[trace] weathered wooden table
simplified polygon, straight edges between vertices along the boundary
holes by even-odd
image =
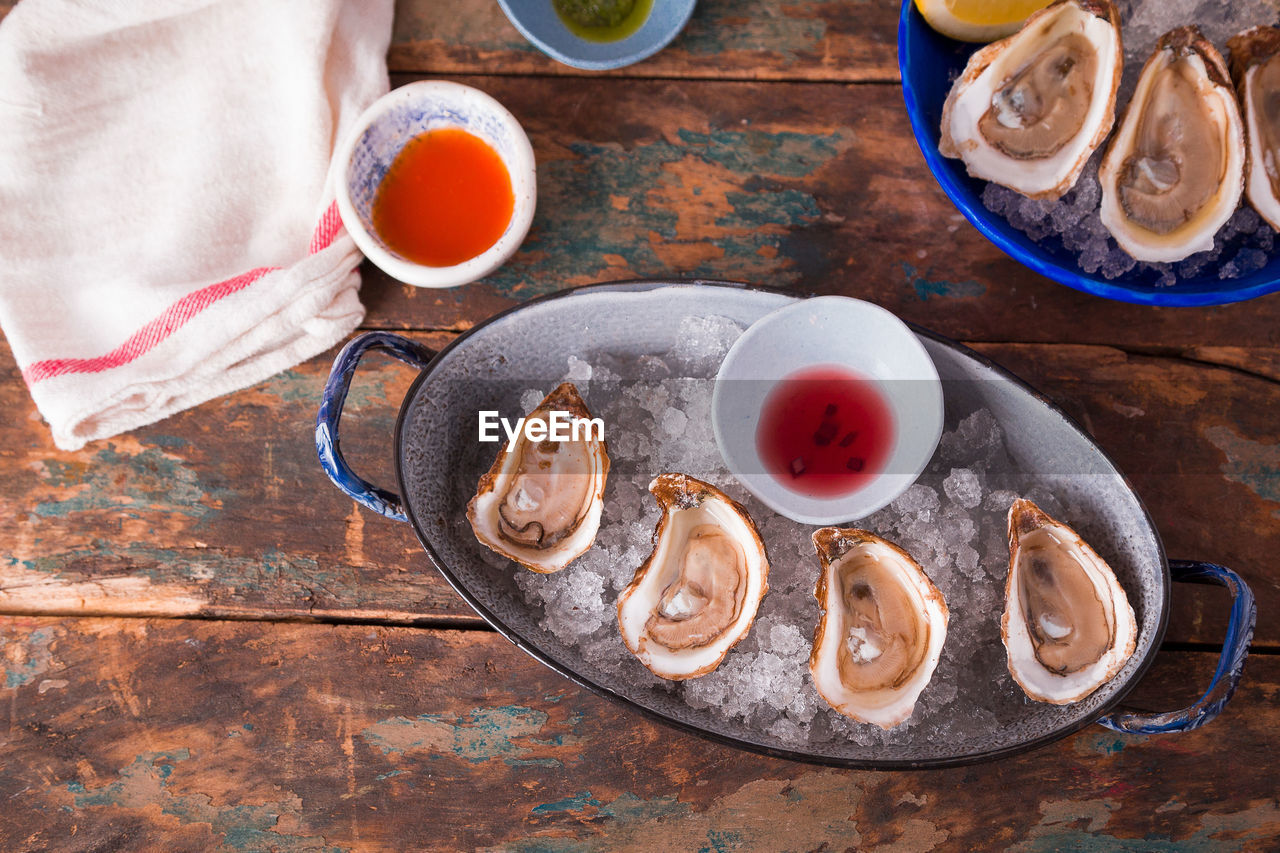
[[[1011,262],[963,221],[930,177],[909,132],[895,66],[896,2],[856,0],[703,0],[686,32],[659,57],[617,73],[584,76],[548,60],[523,41],[491,0],[401,2],[389,61],[397,84],[422,76],[458,79],[493,93],[524,123],[539,158],[539,211],[525,247],[487,281],[442,293],[403,287],[367,269],[365,329],[395,329],[437,347],[497,310],[542,293],[595,280],[682,275],[728,278],[870,299],[996,359],[1056,399],[1118,460],[1153,513],[1171,555],[1210,559],[1237,568],[1255,588],[1260,616],[1255,645],[1237,698],[1211,726],[1181,736],[1123,737],[1096,727],[1036,752],[995,764],[935,772],[843,772],[740,753],[643,720],[563,680],[486,628],[429,565],[409,528],[363,511],[328,484],[317,463],[311,432],[330,353],[255,387],[76,453],[55,452],[6,346],[0,358],[0,639],[6,724],[0,739],[0,850],[334,849],[695,850],[1145,849],[1210,851],[1280,847],[1280,624],[1280,297],[1214,309],[1150,309],[1099,300],[1053,284]],[[1208,681],[1225,628],[1226,596],[1213,589],[1178,587],[1165,647],[1131,704],[1160,711],[1190,703]],[[353,388],[343,442],[361,471],[390,483],[389,435],[410,371],[373,359]]]

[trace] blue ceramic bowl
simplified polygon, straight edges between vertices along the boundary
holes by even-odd
[[[528,40],[549,56],[572,67],[589,70],[605,70],[623,67],[652,56],[673,40],[685,26],[692,14],[696,0],[654,0],[649,16],[636,32],[620,40],[609,42],[588,41],[572,33],[561,20],[550,0],[499,0],[499,4],[510,21]]]
[[[934,31],[914,6],[913,0],[903,0],[898,37],[899,60],[906,105],[915,137],[931,171],[956,206],[979,231],[1007,254],[1031,269],[1067,286],[1103,297],[1140,304],[1186,306],[1221,304],[1249,299],[1280,289],[1280,252],[1272,253],[1265,267],[1237,278],[1221,280],[1217,263],[1207,265],[1197,276],[1181,278],[1173,286],[1159,286],[1159,274],[1140,266],[1113,280],[1083,271],[1078,262],[1078,253],[1065,248],[1055,236],[1036,242],[985,207],[981,197],[987,182],[969,177],[961,160],[944,158],[938,150],[943,105],[955,78],[961,73],[970,55],[981,46],[952,40]],[[1223,262],[1230,261],[1230,252],[1223,254]]]

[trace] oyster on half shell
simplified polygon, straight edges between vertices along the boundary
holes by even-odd
[[[523,428],[499,453],[490,470],[480,478],[477,493],[468,504],[467,515],[477,539],[492,550],[541,574],[559,571],[591,547],[598,531],[603,507],[603,495],[610,463],[604,440],[579,434],[578,440],[552,441],[529,441]],[[551,392],[524,420],[544,422],[549,430],[552,412],[566,412],[572,418],[591,419],[590,413],[573,383],[563,383]]]
[[[1088,696],[1117,673],[1136,648],[1137,627],[1134,613],[1125,593],[1110,567],[1074,530],[1050,517],[1029,500],[1017,499],[1009,511],[1010,568],[1005,591],[1006,604],[1001,624],[1010,673],[1030,698],[1052,704],[1068,704]]]
[[[665,679],[682,680],[703,675],[715,669],[731,647],[747,635],[767,588],[768,560],[764,544],[746,510],[715,487],[677,472],[657,476],[648,487],[663,511],[655,533],[653,551],[621,594],[617,604],[619,627],[626,646],[653,673]]]
[[[1116,93],[1123,65],[1118,11],[1110,0],[1061,0],[1032,15],[1017,34],[976,51],[955,83],[944,105],[939,150],[944,156],[962,158],[971,176],[998,183],[1032,198],[1058,198],[1074,185],[1090,156],[1103,141],[1114,123]]]
[[[1248,152],[1248,170],[1245,186],[1247,196],[1254,209],[1275,229],[1280,232],[1280,27],[1258,26],[1233,36],[1228,42],[1232,73],[1244,114]]]
[[[861,722],[872,723],[888,730],[907,719],[937,666],[947,631],[948,611],[943,597],[914,559],[897,546],[867,531],[849,528],[826,527],[812,534],[822,568],[814,593],[823,612],[815,632],[809,666],[817,692],[838,712]]]
[[[1124,250],[1139,261],[1170,262],[1213,248],[1215,234],[1237,208],[1243,189],[1246,151],[1243,124],[1223,57],[1195,26],[1182,26],[1163,35],[1144,66],[1132,99],[1099,169],[1102,192],[1100,219]]]

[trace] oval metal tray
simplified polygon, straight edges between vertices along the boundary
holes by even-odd
[[[685,700],[678,684],[656,683],[618,640],[616,653],[627,660],[620,671],[586,655],[539,625],[543,608],[527,603],[514,578],[524,569],[495,570],[492,556],[475,538],[465,520],[465,506],[498,446],[476,442],[477,410],[518,411],[521,391],[563,375],[569,341],[574,352],[607,352],[621,359],[668,352],[680,320],[687,316],[725,316],[744,326],[799,297],[730,283],[638,282],[585,287],[532,301],[481,324],[437,354],[416,350],[413,343],[379,332],[357,339],[338,357],[320,414],[317,437],[322,459],[334,482],[364,504],[392,517],[409,518],[429,556],[451,585],[497,630],[536,659],[591,690],[680,728],[737,746],[787,758],[849,767],[894,768],[950,765],[991,759],[1032,748],[1080,729],[1114,708],[1149,666],[1163,636],[1170,592],[1170,576],[1161,542],[1141,502],[1108,457],[1059,410],[1007,372],[960,345],[917,329],[943,380],[946,405],[952,411],[990,410],[1005,430],[1008,454],[1026,477],[1069,497],[1074,512],[1069,521],[1112,564],[1134,607],[1139,627],[1137,650],[1117,676],[1084,701],[1060,708],[994,692],[979,716],[989,723],[976,728],[956,725],[942,738],[911,728],[874,746],[829,737],[799,746]],[[377,347],[424,368],[405,398],[396,427],[395,452],[401,498],[363,482],[346,467],[337,448],[337,423],[347,384],[362,351]],[[992,682],[1008,676],[996,629],[993,648],[977,649]],[[1182,712],[1180,727],[1188,728],[1212,717],[1230,694],[1215,681],[1212,714],[1200,707],[1192,724]],[[998,619],[998,614],[953,611],[951,619]],[[775,565],[772,571],[818,571],[814,565]],[[945,659],[933,679],[955,678]],[[958,719],[974,708],[954,707],[948,706]],[[814,625],[796,626],[809,638]]]

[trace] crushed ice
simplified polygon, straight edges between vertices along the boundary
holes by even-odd
[[[516,581],[528,605],[541,609],[539,625],[622,684],[659,685],[691,706],[728,720],[737,720],[785,746],[802,747],[846,739],[862,745],[897,744],[993,729],[1014,719],[1027,700],[1009,677],[998,629],[1008,557],[1004,520],[1012,500],[1021,493],[1033,498],[1052,515],[1063,511],[1054,494],[1039,486],[1014,492],[1002,431],[989,410],[948,411],[947,425],[934,458],[920,479],[891,505],[856,523],[902,546],[915,557],[945,596],[951,616],[941,661],[909,721],[889,731],[849,720],[832,710],[814,690],[807,664],[819,611],[813,594],[819,566],[810,537],[814,529],[773,513],[743,489],[724,467],[712,435],[710,411],[714,372],[742,327],[722,317],[687,317],[674,332],[679,344],[663,355],[621,359],[608,352],[569,357],[565,375],[589,380],[588,407],[605,421],[612,462],[601,528],[594,547],[563,571],[547,576],[520,569]],[[654,475],[671,470],[711,481],[745,506],[758,527],[770,557],[769,589],[751,631],[710,674],[683,682],[663,682],[642,666],[624,646],[616,626],[616,598],[650,552],[659,510],[646,488]],[[526,392],[520,403],[531,411],[555,382]],[[497,566],[511,566],[496,555],[486,555]]]

